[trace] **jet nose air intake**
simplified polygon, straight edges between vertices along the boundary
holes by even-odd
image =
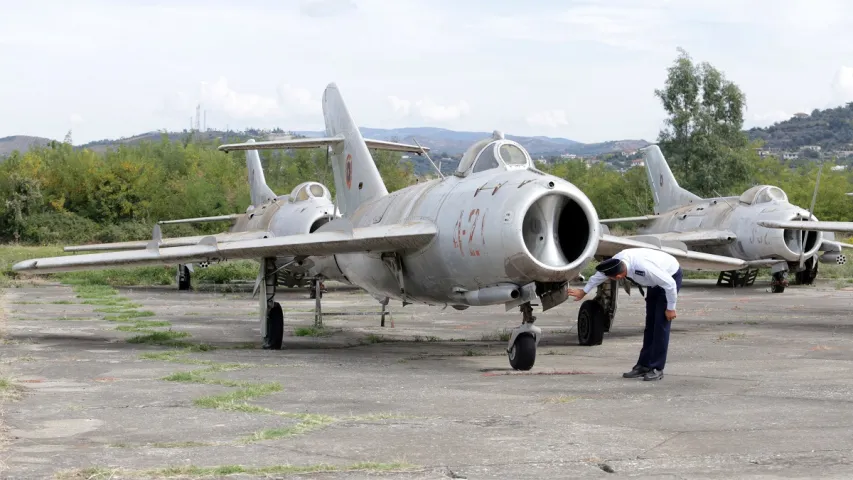
[[[554,191],[545,194],[534,201],[526,210],[522,224],[522,237],[524,245],[530,256],[547,268],[562,270],[574,266],[582,257],[591,239],[590,218],[582,205],[587,199],[581,199],[569,193]]]

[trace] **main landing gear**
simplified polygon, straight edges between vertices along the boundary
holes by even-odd
[[[599,345],[603,342],[604,333],[610,331],[616,311],[618,292],[618,283],[615,279],[603,283],[597,287],[595,299],[583,301],[578,313],[578,341],[580,345],[590,346]],[[629,288],[626,284],[626,291],[630,293]]]
[[[178,286],[179,291],[187,291],[191,289],[191,271],[188,264],[179,264],[177,267],[177,273],[176,278]]]
[[[507,351],[510,364],[513,369],[525,371],[531,369],[535,363],[537,346],[541,337],[541,329],[533,324],[536,318],[533,314],[533,310],[529,301],[519,306],[522,313],[522,324],[514,329],[509,340]]]

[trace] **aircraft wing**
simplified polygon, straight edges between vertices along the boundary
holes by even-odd
[[[644,216],[629,217],[615,218],[605,219],[601,219],[598,221],[602,224],[627,223],[632,223],[643,222],[653,220],[659,217],[659,215],[646,215]]]
[[[747,267],[747,262],[735,258],[690,251],[682,243],[670,241],[660,241],[654,242],[655,238],[646,238],[647,241],[615,236],[608,234],[602,234],[596,253],[597,256],[611,256],[627,248],[654,248],[673,255],[685,270],[697,270],[720,271],[738,270]]]
[[[228,242],[219,242],[214,236],[206,237],[195,245],[158,248],[154,246],[141,250],[86,254],[26,260],[12,266],[13,271],[41,274],[72,271],[124,267],[131,267],[185,263],[212,262],[235,259],[255,259],[280,255],[315,256],[345,253],[402,251],[421,248],[429,243],[437,233],[437,228],[432,223],[416,222],[399,225],[374,226],[354,229],[342,222],[332,221],[313,233]],[[343,223],[345,228],[335,228]]]
[[[158,245],[161,248],[165,248],[196,245],[202,240],[208,237],[214,237],[217,243],[224,243],[245,240],[259,239],[273,236],[270,232],[264,231],[248,231],[246,232],[223,233],[207,235],[167,238],[160,241]],[[146,249],[151,245],[152,240],[144,240],[142,241],[133,241],[109,243],[66,246],[63,250],[67,252],[102,251],[135,250]]]
[[[788,221],[784,222],[778,221],[759,221],[758,224],[768,228],[800,230],[836,232],[853,233],[853,222],[825,221]]]
[[[284,149],[293,148],[310,148],[334,146],[344,141],[344,137],[341,135],[331,137],[307,138],[293,139],[231,144],[225,144],[218,147],[218,149],[226,152],[240,150]],[[387,150],[414,153],[418,154],[422,153],[421,147],[401,143],[367,139],[363,139],[369,149]],[[429,151],[429,148],[423,147],[423,151]]]
[[[734,242],[738,236],[734,232],[723,230],[699,230],[701,231],[681,232],[671,232],[630,236],[624,237],[641,241],[646,237],[656,237],[663,241],[669,241],[680,242],[684,244],[688,247],[701,247],[725,245]]]

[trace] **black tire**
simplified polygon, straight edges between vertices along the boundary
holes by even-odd
[[[180,269],[178,281],[178,285],[179,291],[186,291],[190,290],[191,286],[191,273],[187,265],[181,265]]]
[[[267,335],[265,339],[264,349],[280,350],[282,348],[283,338],[283,312],[279,302],[274,302],[273,307],[268,314],[267,319]]]
[[[785,286],[781,285],[775,285],[771,284],[771,292],[774,293],[783,293],[785,289]]]
[[[589,346],[600,345],[603,341],[606,319],[606,314],[602,306],[594,300],[586,300],[581,306],[578,315],[578,338],[579,344]]]
[[[508,354],[510,364],[513,369],[525,371],[530,370],[534,365],[536,357],[536,342],[534,337],[530,333],[519,334]]]

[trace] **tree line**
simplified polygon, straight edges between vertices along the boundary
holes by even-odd
[[[71,147],[70,140],[15,153],[0,164],[0,241],[33,244],[62,244],[123,241],[149,238],[153,225],[160,220],[240,213],[250,204],[244,152],[225,153],[218,151],[216,141],[202,139],[174,141],[164,134],[160,141],[126,145],[101,153]],[[818,167],[816,163],[792,165],[771,157],[758,157],[759,140],[750,143],[742,129],[746,98],[737,85],[709,63],[697,64],[682,49],[670,69],[663,89],[655,91],[669,117],[657,140],[681,186],[701,196],[738,195],[754,184],[774,184],[786,191],[791,202],[806,208],[810,203]],[[601,163],[589,166],[582,160],[571,160],[540,168],[575,184],[590,197],[601,218],[644,215],[652,212],[652,198],[643,167],[633,167],[622,173]],[[287,194],[300,182],[311,180],[326,184],[334,196],[334,180],[325,149],[282,151],[260,151],[267,182],[276,194]],[[853,192],[852,173],[824,168],[814,215],[823,220],[853,220],[853,200],[844,193]],[[412,164],[396,152],[374,151],[373,156],[390,192],[418,182]],[[166,237],[220,232],[221,223],[190,225],[170,225],[163,230]]]

